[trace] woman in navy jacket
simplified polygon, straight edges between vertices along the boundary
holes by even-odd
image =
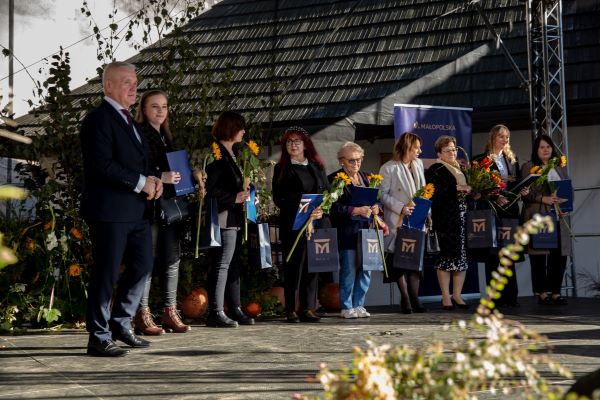
[[[360,171],[361,164],[364,156],[364,150],[358,145],[352,142],[345,142],[338,152],[338,159],[343,167],[329,176],[329,181],[332,182],[338,172],[343,172],[347,174],[353,184],[345,186],[343,195],[332,205],[331,212],[332,224],[337,228],[338,240],[338,247],[340,254],[340,271],[339,276],[340,290],[341,318],[360,318],[371,317],[364,307],[365,298],[371,279],[371,271],[364,271],[357,263],[358,232],[362,229],[368,229],[371,216],[379,213],[380,209],[378,205],[357,207],[351,206],[352,192],[355,186],[369,187],[369,180],[366,174]],[[356,216],[363,217],[357,220]]]

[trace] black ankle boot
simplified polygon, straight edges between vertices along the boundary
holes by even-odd
[[[215,327],[234,328],[238,327],[238,322],[228,318],[224,311],[220,311],[216,312],[211,312],[208,317],[206,321],[206,326],[211,327]]]
[[[235,321],[236,321],[241,325],[252,325],[256,322],[255,321],[254,319],[244,314],[240,307],[234,307],[232,312],[230,314],[230,318]]]

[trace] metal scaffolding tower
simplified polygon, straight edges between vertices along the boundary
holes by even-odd
[[[540,134],[546,134],[551,137],[562,153],[568,156],[568,147],[565,92],[562,29],[562,0],[527,0],[527,8],[526,13],[530,93],[530,113],[532,121],[532,135],[534,139]]]
[[[569,163],[564,69],[563,47],[562,12],[562,0],[527,0],[526,6],[529,80],[530,112],[532,123],[532,141],[540,134],[545,134],[551,137],[562,154],[566,155]],[[576,270],[573,252],[570,258],[571,262],[565,277],[566,285],[562,288],[571,292],[573,296],[577,296],[576,283]]]

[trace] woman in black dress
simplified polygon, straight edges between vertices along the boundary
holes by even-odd
[[[467,185],[466,178],[460,166],[456,160],[457,150],[455,138],[450,136],[440,136],[435,143],[435,150],[438,156],[436,162],[425,173],[427,183],[432,183],[435,187],[431,206],[433,229],[437,233],[440,246],[440,251],[434,264],[442,294],[442,305],[444,310],[451,310],[455,307],[467,309],[468,305],[462,299],[461,294],[468,266],[466,250],[466,216],[467,206],[465,200],[466,195],[471,192],[471,187]],[[453,290],[451,296],[449,287],[451,278]]]
[[[323,193],[329,186],[323,163],[314,146],[306,130],[299,127],[291,127],[286,130],[281,141],[281,158],[275,166],[272,184],[274,202],[280,208],[279,232],[282,243],[283,255],[286,258],[298,234],[298,230],[292,230],[295,218],[302,195],[310,193],[316,194]],[[318,279],[318,273],[308,273],[306,252],[307,238],[303,237],[299,242],[289,262],[284,263],[284,289],[287,317],[288,322],[317,322],[321,319],[315,314]],[[310,216],[316,221],[316,228],[325,228],[331,226],[328,218],[324,218],[321,210],[317,207]],[[299,298],[301,314],[297,316],[296,311],[297,298]]]

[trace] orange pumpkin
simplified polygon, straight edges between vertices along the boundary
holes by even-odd
[[[319,296],[319,301],[321,305],[325,308],[329,310],[339,310],[341,307],[340,302],[339,287],[339,283],[332,282],[327,284],[320,289]]]
[[[270,295],[277,298],[280,304],[284,307],[285,307],[285,303],[284,288],[282,287],[272,287],[266,292]]]
[[[255,302],[249,302],[244,308],[244,313],[248,316],[253,318],[257,317],[260,313],[261,311],[261,307],[259,303]]]
[[[208,298],[207,291],[203,288],[196,288],[185,298],[182,304],[181,309],[184,315],[189,318],[197,319],[204,315],[208,307]]]

